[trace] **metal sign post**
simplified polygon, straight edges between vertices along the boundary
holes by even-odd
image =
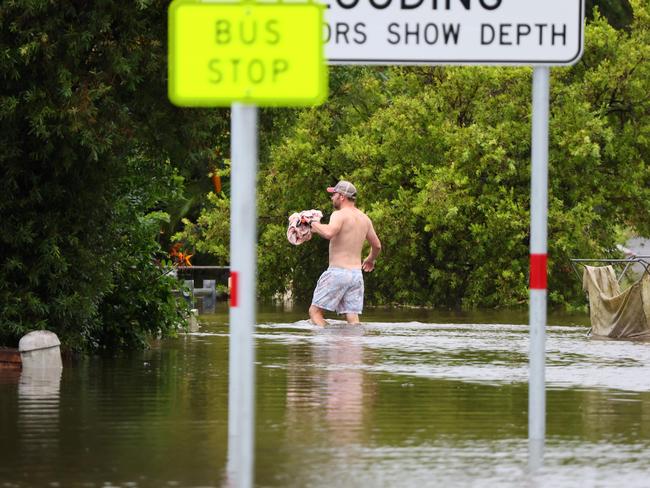
[[[257,107],[235,103],[231,109],[231,222],[230,241],[231,275],[229,358],[229,402],[228,477],[235,487],[251,487],[254,461],[254,391],[255,387],[253,334],[256,315],[256,232],[257,218],[256,211],[257,137]]]
[[[322,32],[324,6],[313,2],[271,3],[251,1],[227,2],[192,0],[174,0],[169,8],[169,73],[168,96],[175,105],[190,107],[231,106],[231,203],[230,264],[231,274],[229,360],[228,486],[247,488],[253,486],[255,382],[253,335],[256,315],[256,186],[258,142],[257,137],[257,106],[283,106],[290,107],[319,105],[327,98],[328,74],[324,59]]]
[[[547,312],[547,242],[548,198],[548,132],[549,110],[550,72],[549,67],[536,67],[533,72],[532,144],[531,153],[531,211],[530,264],[530,303],[529,307],[530,335],[529,372],[529,417],[528,421],[529,443],[529,466],[534,469],[542,464],[545,433],[545,333]]]

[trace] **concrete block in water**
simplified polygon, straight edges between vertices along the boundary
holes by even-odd
[[[191,309],[189,319],[189,328],[190,332],[198,332],[200,327],[198,320],[198,317],[199,313],[198,309]]]
[[[20,339],[18,349],[21,355],[23,369],[38,368],[49,368],[62,369],[62,363],[60,349],[60,342],[56,334],[52,332],[43,330],[33,331],[27,334]]]

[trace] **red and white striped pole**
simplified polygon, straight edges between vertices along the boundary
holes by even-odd
[[[545,433],[546,404],[545,399],[545,333],[547,314],[547,232],[548,210],[548,137],[549,115],[550,67],[535,67],[533,72],[532,107],[531,189],[530,271],[530,299],[529,310],[530,332],[529,377],[529,409],[528,426],[530,454],[529,460],[532,467],[542,464]]]

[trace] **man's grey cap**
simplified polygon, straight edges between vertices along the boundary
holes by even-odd
[[[328,187],[327,190],[330,193],[338,193],[352,199],[356,197],[357,190],[355,186],[351,183],[347,181],[341,180],[333,187]]]

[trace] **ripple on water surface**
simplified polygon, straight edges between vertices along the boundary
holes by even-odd
[[[375,354],[377,361],[372,364],[366,363],[360,366],[368,370],[470,382],[507,383],[528,381],[528,349],[529,345],[528,326],[501,324],[428,324],[415,322],[403,323],[373,323],[354,328],[335,321],[334,327],[321,329],[303,321],[293,324],[263,324],[258,327],[256,336],[260,339],[290,344],[303,342],[318,346],[334,342],[338,348],[342,339]],[[546,363],[546,379],[548,387],[601,388],[643,392],[650,391],[650,343],[593,340],[586,336],[586,329],[581,327],[549,326],[547,330]]]

